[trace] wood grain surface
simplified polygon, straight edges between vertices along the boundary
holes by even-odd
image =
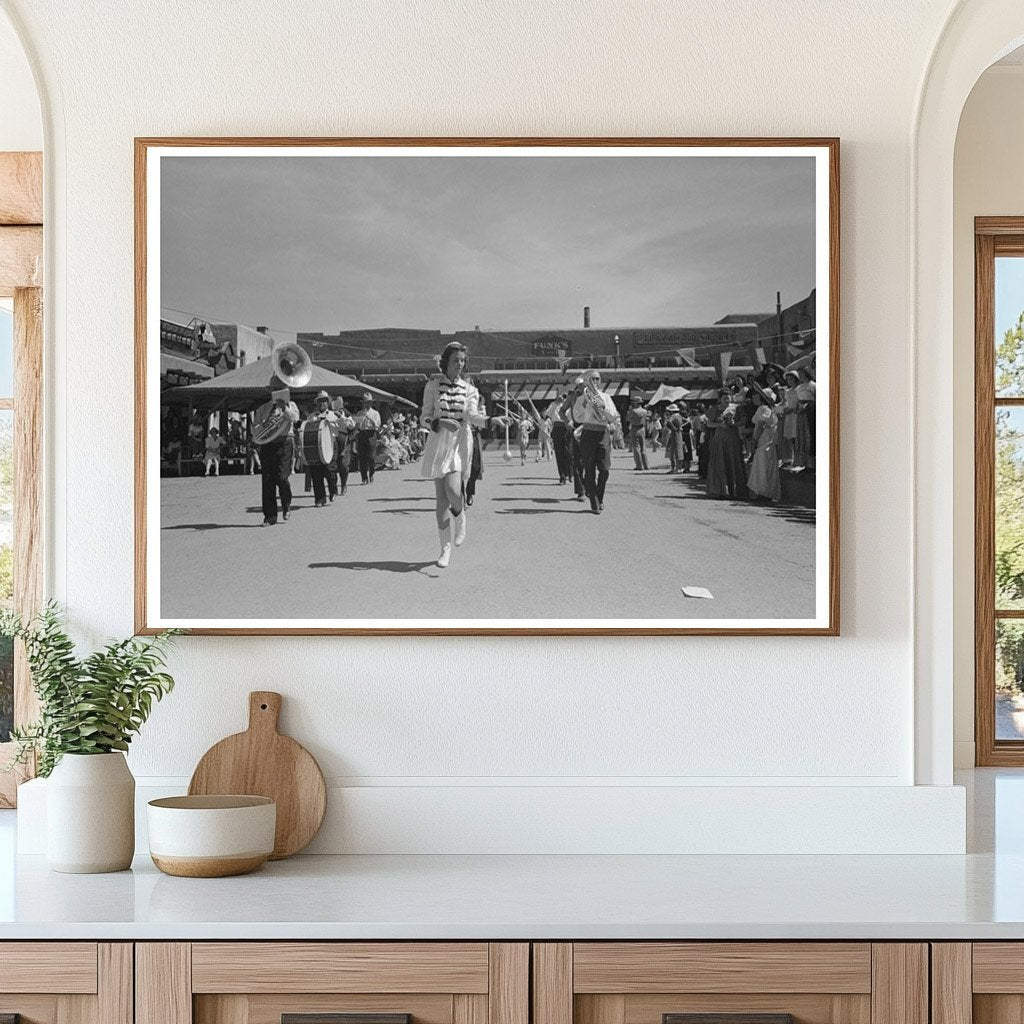
[[[43,229],[39,226],[0,226],[0,297],[12,297],[16,289],[41,287],[43,283]]]
[[[41,152],[9,152],[0,152],[0,225],[41,225],[43,221],[43,161]]]
[[[794,993],[718,993],[664,993],[625,996],[624,1024],[663,1024],[665,1016],[682,1012],[725,1021],[721,1015],[735,1014],[754,1017],[766,1014],[792,1017],[800,1024],[870,1024],[870,994]],[[587,998],[608,998],[596,996]]]
[[[972,943],[932,943],[931,948],[931,1024],[971,1024],[973,1011],[972,1000]]]
[[[142,942],[135,945],[136,980],[135,1001],[135,1024],[192,1024],[192,996],[191,947],[189,943],[173,942]]]
[[[439,942],[377,943],[245,943],[221,942],[192,944],[192,986],[195,993],[455,993],[488,992],[488,951],[486,943]]]
[[[871,1024],[929,1024],[929,951],[926,943],[873,943],[872,948],[872,993]]]
[[[217,1019],[199,1019],[199,1007],[213,1003],[237,1000],[245,1002],[246,1012],[235,1015],[238,1024],[280,1024],[284,1016],[347,1014],[371,1016],[376,1013],[411,1014],[414,1024],[453,1024],[452,996],[448,994],[398,993],[353,993],[311,994],[278,993],[274,994],[228,995],[197,995],[197,1024],[231,1024],[222,1012]],[[466,996],[465,998],[487,999],[485,996]],[[485,1019],[478,1024],[488,1024]]]
[[[571,943],[534,943],[533,951],[533,1024],[573,1024],[573,948]]]
[[[0,993],[36,993],[95,994],[97,990],[98,956],[96,942],[3,942],[0,958]]]
[[[326,788],[322,772],[312,755],[296,741],[278,733],[278,724],[282,703],[282,695],[267,691],[258,691],[249,694],[249,725],[245,731],[228,737],[218,743],[203,756],[193,774],[188,791],[190,795],[241,794],[265,796],[275,800],[277,814],[274,851],[271,858],[275,860],[295,854],[309,844],[321,826],[326,808]]]
[[[774,942],[740,943],[665,943],[631,942],[627,943],[576,943],[574,947],[574,990],[578,993],[649,993],[666,992],[739,993],[818,992],[837,993],[871,993],[871,953],[869,943],[796,943]]]
[[[134,1024],[134,948],[131,942],[101,943],[97,946],[98,964],[97,1010],[96,1015],[99,1024]]]
[[[498,942],[489,944],[488,1024],[529,1024],[530,1014],[529,992],[530,982],[529,943]]]

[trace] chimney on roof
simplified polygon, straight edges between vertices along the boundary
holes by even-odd
[[[583,317],[584,321],[583,324],[584,328],[590,328],[590,307],[585,305],[583,312]]]

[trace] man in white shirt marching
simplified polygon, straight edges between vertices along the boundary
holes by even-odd
[[[598,370],[588,370],[584,376],[584,388],[573,404],[573,418],[577,425],[583,469],[584,488],[594,514],[599,514],[603,509],[605,489],[610,469],[610,427],[619,421],[620,417],[610,397],[601,390],[601,378]]]
[[[376,440],[381,427],[381,418],[379,412],[373,408],[373,395],[366,391],[362,397],[363,407],[355,416],[356,438],[356,448],[362,484],[373,484],[375,468],[374,464]]]

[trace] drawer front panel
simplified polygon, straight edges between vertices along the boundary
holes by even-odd
[[[791,1015],[797,1024],[871,1024],[871,996],[860,994],[828,995],[799,993],[748,995],[677,993],[679,994],[631,995],[623,997],[623,1024],[662,1024],[663,1015],[679,1013],[714,1014],[756,1014]],[[576,996],[578,1000],[609,998],[601,996]]]
[[[973,992],[978,993],[1024,993],[1024,943],[974,943],[973,948]]]
[[[449,995],[394,993],[395,994],[316,994],[196,995],[194,1024],[281,1024],[284,1014],[384,1013],[391,1014],[411,1014],[414,1024],[455,1024],[453,1012],[453,997]]]
[[[864,943],[632,943],[576,943],[573,952],[573,988],[575,993],[641,994],[646,993],[791,993],[866,994],[871,993],[871,945]]]
[[[96,994],[98,985],[97,943],[85,942],[64,943],[38,942],[5,942],[0,945],[0,993],[35,993]]]
[[[192,992],[197,993],[488,993],[488,944],[484,943],[195,943],[192,947]]]

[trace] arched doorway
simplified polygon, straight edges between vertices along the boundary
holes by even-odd
[[[977,80],[992,63],[1024,42],[1024,10],[1017,0],[965,0],[954,9],[940,35],[922,83],[911,148],[912,205],[910,231],[912,260],[911,303],[915,368],[913,406],[915,432],[914,495],[916,782],[943,786],[951,783],[954,758],[954,634],[962,644],[966,625],[956,617],[962,603],[954,598],[958,587],[973,590],[973,581],[961,579],[954,572],[957,528],[954,492],[954,418],[951,414],[958,340],[954,335],[954,150],[962,111]],[[957,678],[957,693],[966,681]]]

